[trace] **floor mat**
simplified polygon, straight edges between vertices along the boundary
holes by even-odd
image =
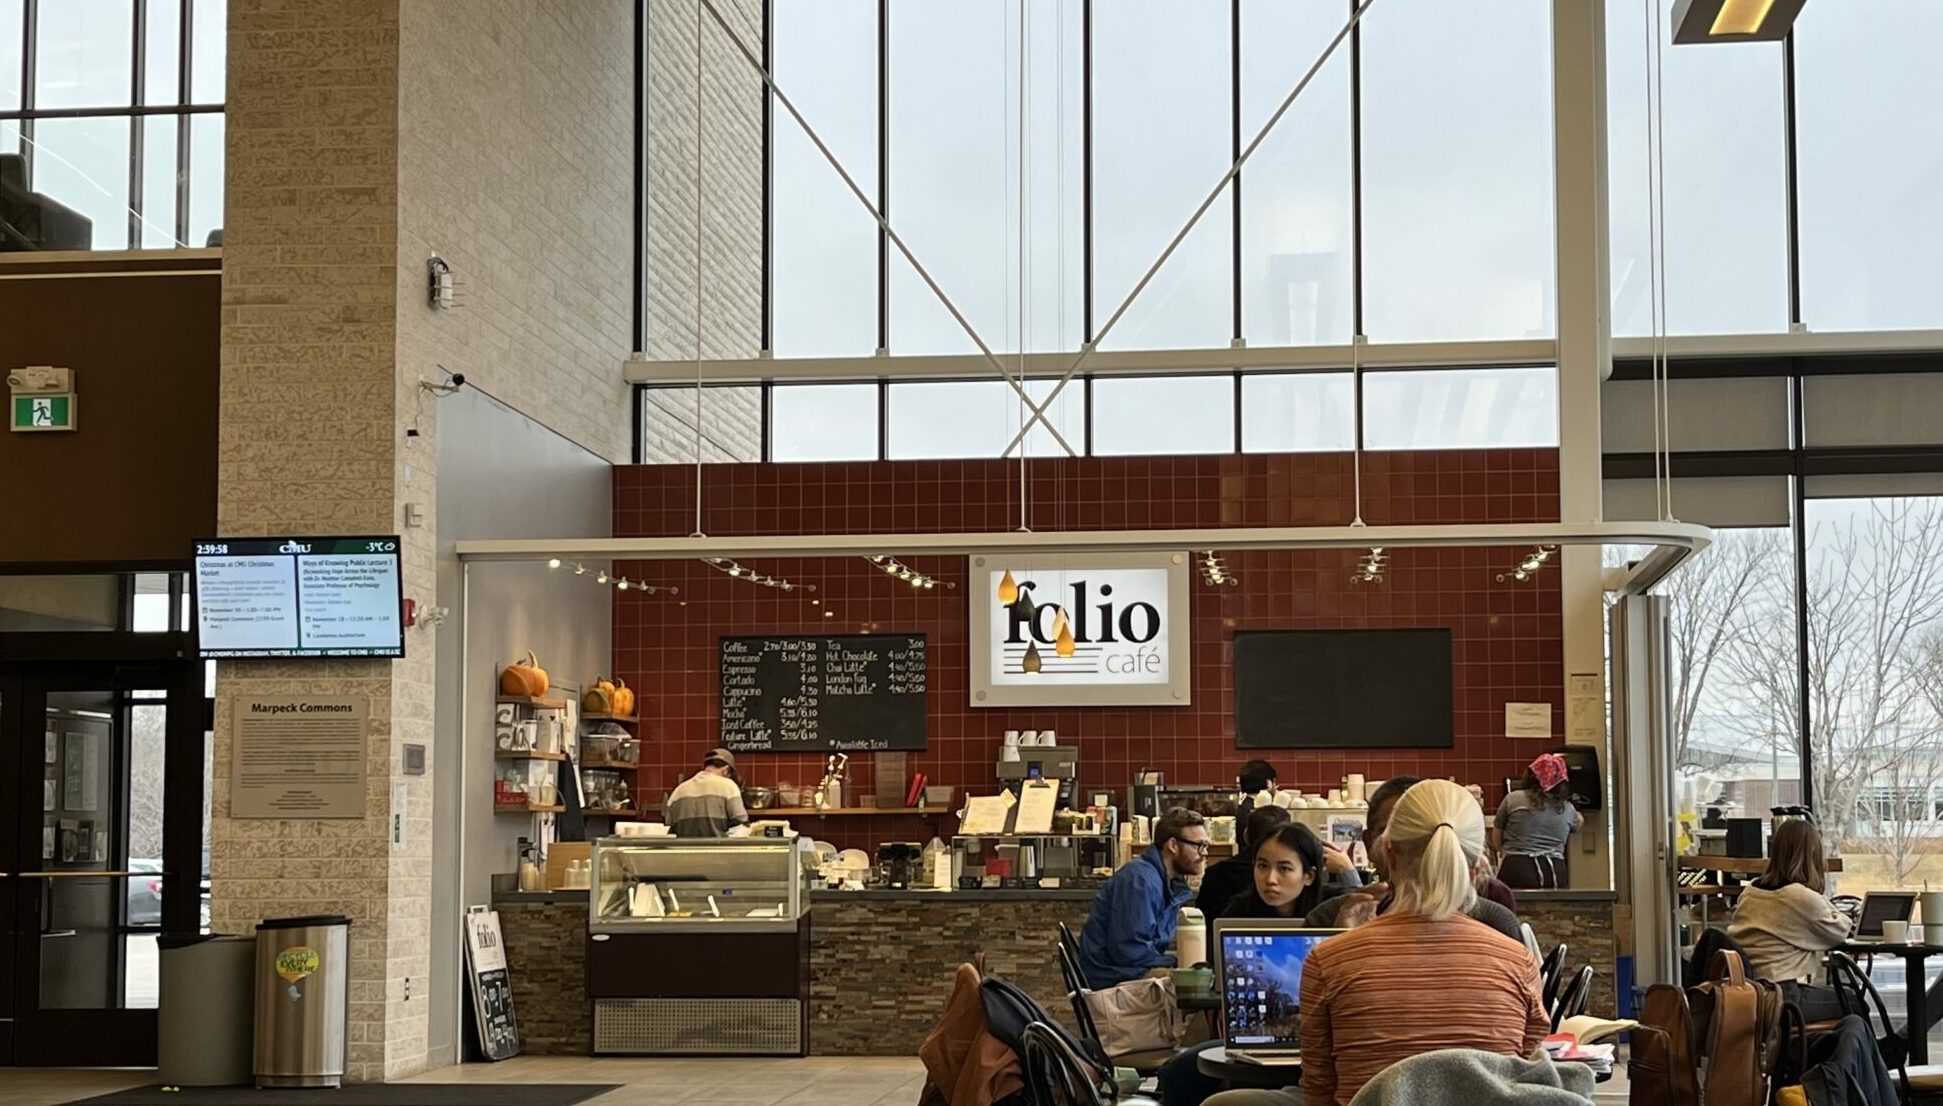
[[[300,1106],[312,1103],[334,1106],[570,1106],[618,1088],[620,1084],[561,1084],[468,1082],[464,1083],[351,1083],[337,1089],[258,1089],[251,1087],[188,1087],[169,1092],[153,1085],[77,1100],[67,1106]]]

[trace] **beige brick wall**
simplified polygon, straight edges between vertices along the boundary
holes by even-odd
[[[230,25],[218,526],[226,534],[392,532],[394,520],[398,39],[394,5],[350,0],[231,0]],[[352,916],[349,1075],[380,1079],[386,1071],[386,982],[393,930],[392,867],[385,836],[397,683],[389,661],[224,662],[218,677],[212,840],[212,926],[241,933],[262,917],[341,912]],[[368,695],[371,708],[366,815],[357,821],[234,821],[229,818],[230,728],[235,703],[254,694]]]
[[[617,461],[631,456],[631,417],[620,369],[632,343],[634,9],[631,0],[466,0],[231,0],[219,516],[223,533],[403,533],[406,594],[428,604],[436,591],[436,399],[419,388],[444,365],[588,450]],[[410,631],[402,662],[226,662],[219,671],[212,844],[212,919],[217,930],[244,931],[262,916],[343,912],[353,917],[348,1075],[355,1080],[397,1078],[428,1066],[429,976],[457,936],[431,933],[432,775],[401,775],[404,744],[433,745],[436,656],[431,633]],[[237,821],[228,816],[230,718],[236,701],[251,694],[366,694],[372,705],[366,817],[356,821]],[[464,288],[460,309],[435,313],[425,305],[425,260],[434,251],[449,260]],[[386,834],[394,780],[407,789],[407,848],[391,853]],[[425,526],[404,527],[406,506],[422,508]]]

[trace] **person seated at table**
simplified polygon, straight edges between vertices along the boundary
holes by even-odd
[[[1274,918],[1302,919],[1325,899],[1342,892],[1326,883],[1325,846],[1308,826],[1292,822],[1275,829],[1259,842],[1253,860],[1251,885],[1234,896],[1222,911],[1220,917],[1257,919]]]
[[[1583,826],[1583,817],[1570,800],[1569,769],[1563,757],[1555,753],[1540,754],[1527,768],[1520,787],[1508,793],[1496,812],[1493,834],[1493,848],[1502,855],[1498,876],[1511,888],[1550,889],[1567,886],[1570,882],[1565,849],[1569,836]]]
[[[1252,884],[1255,849],[1265,837],[1291,821],[1289,810],[1275,806],[1258,806],[1240,820],[1236,855],[1208,865],[1203,875],[1194,904],[1210,923],[1220,916],[1229,902]]]
[[[1326,899],[1305,917],[1305,925],[1316,928],[1351,928],[1390,910],[1394,901],[1381,851],[1377,846],[1402,795],[1421,781],[1415,776],[1398,776],[1386,781],[1370,795],[1363,839],[1375,867],[1378,881],[1352,893]],[[1508,888],[1479,871],[1476,899],[1468,910],[1471,916],[1522,945],[1522,935],[1515,909],[1515,900]]]
[[[1473,1049],[1509,1056],[1529,1056],[1549,1032],[1536,964],[1520,943],[1507,939],[1467,914],[1477,898],[1475,874],[1484,862],[1485,830],[1483,810],[1463,788],[1442,779],[1416,783],[1398,801],[1376,846],[1391,881],[1393,908],[1362,926],[1316,945],[1304,963],[1300,985],[1301,1091],[1230,1091],[1210,1097],[1206,1106],[1342,1106],[1379,1072],[1402,1059],[1445,1048]]]
[[[1080,938],[1080,964],[1088,988],[1107,989],[1159,969],[1175,967],[1172,949],[1180,908],[1193,898],[1187,880],[1203,872],[1209,840],[1204,818],[1197,812],[1178,808],[1165,813],[1153,826],[1153,844],[1142,856],[1118,870],[1098,892]]]
[[[1746,952],[1752,974],[1774,981],[1807,981],[1818,975],[1825,953],[1840,946],[1851,934],[1851,921],[1825,897],[1826,871],[1820,834],[1813,823],[1805,819],[1782,821],[1775,827],[1766,872],[1741,892],[1726,935]]]

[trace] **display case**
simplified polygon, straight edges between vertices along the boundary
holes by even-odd
[[[759,837],[728,838],[606,837],[592,843],[591,932],[628,933],[657,929],[699,928],[711,932],[755,932],[792,931],[808,906],[797,840]]]
[[[593,842],[586,986],[593,1005],[595,1054],[664,1055],[803,1055],[808,1041],[810,919],[797,840],[784,838],[673,838],[604,837]]]

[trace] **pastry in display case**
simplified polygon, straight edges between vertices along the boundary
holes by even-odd
[[[705,924],[715,931],[753,923],[761,929],[792,929],[807,908],[797,840],[760,837],[726,838],[597,838],[592,847],[593,886],[590,926],[594,932],[631,932],[644,925]]]

